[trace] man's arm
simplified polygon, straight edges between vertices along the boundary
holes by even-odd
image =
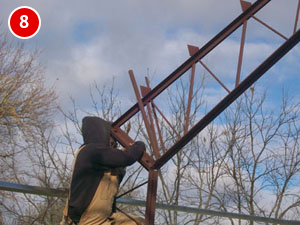
[[[129,149],[125,151],[121,151],[116,149],[109,148],[105,149],[94,149],[91,155],[91,160],[93,163],[100,164],[103,166],[111,168],[121,167],[125,167],[131,165],[142,157],[143,153],[145,150],[145,144],[142,142],[138,141],[133,144]]]

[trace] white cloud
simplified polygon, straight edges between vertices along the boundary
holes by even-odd
[[[133,94],[127,71],[132,68],[135,73],[138,83],[144,83],[144,77],[148,68],[156,73],[154,83],[158,83],[173,71],[188,58],[187,44],[192,44],[201,47],[237,16],[241,13],[240,3],[236,0],[227,0],[225,5],[217,0],[209,0],[201,1],[193,0],[140,2],[136,0],[116,1],[62,1],[57,0],[43,2],[31,0],[25,3],[35,9],[41,14],[42,24],[40,32],[33,39],[25,41],[28,47],[37,46],[43,50],[41,60],[46,64],[48,80],[52,85],[58,77],[57,85],[59,94],[64,98],[70,94],[81,101],[87,98],[87,85],[95,80],[100,83],[108,83],[111,76],[117,76],[117,87],[121,89],[122,94],[129,95]],[[207,63],[216,75],[228,81],[234,79],[239,48],[239,30],[234,38],[225,42],[207,57]],[[261,38],[263,33],[270,37],[272,32],[262,30],[260,25],[255,22],[250,22],[248,28],[259,29],[247,32],[247,40],[251,42],[245,46],[245,60],[243,66],[243,76],[247,75],[266,52],[273,48],[272,44],[256,40],[254,36]],[[281,0],[275,0],[263,9],[264,14],[260,13],[258,17],[286,33],[287,27],[292,26],[294,17],[292,12],[297,4],[296,0],[285,1]],[[6,24],[7,17],[14,8],[24,4],[22,0],[8,1],[1,0],[0,18],[3,22],[4,30],[8,31]]]

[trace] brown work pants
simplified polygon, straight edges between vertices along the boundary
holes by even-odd
[[[119,183],[118,176],[113,174],[113,170],[112,172],[106,172],[100,182],[97,189],[95,194],[91,202],[88,207],[82,215],[78,225],[135,225],[138,224],[124,214],[120,212],[112,214],[112,208],[113,202],[118,190]],[[144,225],[144,220],[138,216],[129,215],[140,224]]]

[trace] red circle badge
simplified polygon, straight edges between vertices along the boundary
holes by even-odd
[[[13,35],[19,38],[24,39],[28,39],[36,35],[38,32],[40,28],[41,24],[41,20],[39,15],[37,11],[34,9],[30,7],[26,6],[22,6],[13,10],[9,17],[8,21],[8,25],[10,30]]]

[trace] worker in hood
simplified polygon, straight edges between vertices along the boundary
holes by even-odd
[[[141,158],[145,149],[144,143],[139,141],[132,144],[130,148],[125,151],[122,151],[115,148],[115,142],[111,135],[111,123],[97,117],[84,117],[82,123],[82,132],[84,143],[78,151],[75,157],[73,165],[73,171],[69,195],[64,212],[64,217],[61,225],[70,224],[88,225],[113,224],[137,224],[128,217],[132,217],[140,224],[144,223],[141,218],[133,216],[127,216],[119,212],[113,214],[113,205],[115,197],[118,191],[119,185],[125,173],[125,167],[133,164]]]

